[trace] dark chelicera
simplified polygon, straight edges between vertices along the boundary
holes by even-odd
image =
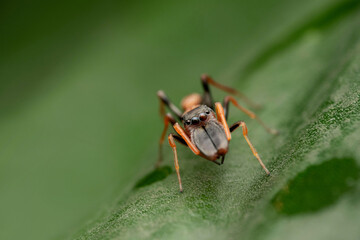
[[[202,154],[208,159],[213,161],[223,156],[227,153],[228,149],[228,141],[224,129],[222,125],[215,121],[212,121],[201,127],[194,130],[191,135],[191,139],[195,144]]]

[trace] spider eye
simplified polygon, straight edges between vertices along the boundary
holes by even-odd
[[[199,124],[200,120],[198,117],[193,117],[191,121],[192,125],[195,125]]]
[[[185,125],[190,125],[191,124],[191,120],[187,120],[183,123],[185,123]]]
[[[201,113],[199,116],[199,117],[201,121],[205,121],[207,119],[207,115],[205,113]]]
[[[209,113],[210,115],[210,111],[208,109],[205,113],[208,115]]]

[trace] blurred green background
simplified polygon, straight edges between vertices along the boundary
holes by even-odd
[[[227,160],[230,175],[222,179],[251,179],[242,183],[245,187],[266,181],[265,188],[253,195],[243,188],[237,193],[255,201],[267,193],[267,200],[277,206],[284,200],[281,192],[275,196],[275,189],[294,176],[299,163],[303,162],[303,157],[294,156],[283,162],[279,159],[285,151],[293,154],[309,140],[327,143],[324,133],[319,139],[310,134],[303,144],[295,145],[288,144],[301,138],[300,129],[320,117],[317,111],[341,99],[325,79],[335,79],[356,56],[360,13],[358,1],[322,0],[314,1],[276,0],[256,1],[234,1],[75,1],[14,1],[2,2],[0,8],[0,239],[63,239],[76,233],[79,238],[153,238],[176,239],[180,237],[163,225],[149,232],[139,219],[114,225],[108,225],[88,231],[95,221],[99,226],[108,215],[122,217],[122,206],[129,206],[164,186],[153,184],[146,190],[131,190],[136,182],[151,171],[157,157],[157,144],[162,125],[158,112],[157,89],[163,89],[176,104],[186,94],[201,91],[199,76],[206,72],[222,83],[236,87],[264,106],[260,116],[284,134],[277,139],[267,135],[255,123],[250,123],[254,142],[261,146],[275,177],[271,180],[257,179],[261,172],[255,162],[247,163],[252,157],[244,144],[240,153],[235,151]],[[207,209],[174,215],[174,220],[159,217],[167,211],[155,209],[153,213],[142,212],[149,221],[180,221],[177,232],[184,233],[184,238],[191,236],[216,237],[205,230],[222,205],[226,212],[247,212],[248,202],[237,205],[217,203],[213,206],[215,200],[206,197],[206,190],[201,201],[214,207],[217,211]],[[185,163],[184,178],[195,186],[185,186],[189,195],[197,191],[192,173],[198,170],[206,172],[219,170],[200,160],[205,168]],[[173,172],[165,184],[167,191],[151,203],[170,207],[166,201],[177,198],[177,184]],[[238,239],[237,227],[227,223],[235,217],[224,214],[217,217],[226,227],[217,235]],[[357,126],[359,117],[352,104],[357,104],[355,97],[351,103],[352,115],[337,120]],[[191,214],[202,217],[203,225],[188,225],[187,220]],[[280,221],[273,238],[286,236]],[[265,225],[260,218],[254,217],[250,229]],[[321,162],[315,155],[306,157],[308,165]],[[171,151],[166,151],[167,164],[173,168]],[[230,121],[245,117],[234,110]],[[198,201],[190,198],[173,208],[187,208],[182,203]],[[247,159],[236,165],[230,163],[245,155]],[[354,151],[350,155],[358,163],[356,150],[350,147]],[[224,193],[236,192],[233,187],[227,187]],[[186,152],[185,162],[194,157]],[[358,166],[350,160],[348,169]],[[356,81],[356,75],[343,78]],[[215,91],[215,95],[219,100],[224,96]],[[350,176],[357,180],[357,171]],[[328,156],[345,157],[340,154],[334,154]],[[357,91],[350,96],[359,96]],[[319,96],[330,96],[330,100]],[[318,95],[312,92],[318,88]],[[180,149],[183,154],[188,150]]]

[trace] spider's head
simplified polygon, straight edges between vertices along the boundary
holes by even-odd
[[[200,105],[186,112],[182,115],[182,120],[185,127],[185,128],[192,127],[196,127],[205,125],[209,120],[216,119],[214,111],[209,107],[205,105]]]

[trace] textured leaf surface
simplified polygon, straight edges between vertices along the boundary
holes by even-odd
[[[358,11],[350,11],[340,16],[333,16],[333,9],[318,17],[331,19],[335,17],[337,21],[316,20],[297,30],[297,34],[291,34],[283,49],[274,44],[275,50],[261,53],[272,57],[260,55],[256,69],[243,81],[236,85],[238,89],[245,88],[249,96],[256,96],[256,100],[265,104],[265,108],[260,114],[265,121],[281,130],[281,135],[277,137],[269,136],[255,123],[249,124],[250,136],[269,166],[272,173],[271,177],[266,177],[251,154],[240,133],[234,134],[226,164],[220,167],[210,164],[195,157],[187,150],[180,150],[180,165],[185,190],[184,194],[179,195],[175,172],[165,179],[141,188],[136,188],[123,198],[109,215],[96,223],[79,237],[79,239],[92,238],[96,239],[109,238],[202,239],[240,238],[245,239],[287,239],[289,235],[302,239],[325,239],[344,238],[353,239],[360,234],[356,223],[360,216],[359,207],[355,200],[359,198],[359,150],[354,144],[359,133],[359,68],[360,64],[358,38],[359,16]],[[235,109],[231,109],[231,121],[235,121],[242,117]],[[171,164],[172,157],[170,151],[167,158]]]

